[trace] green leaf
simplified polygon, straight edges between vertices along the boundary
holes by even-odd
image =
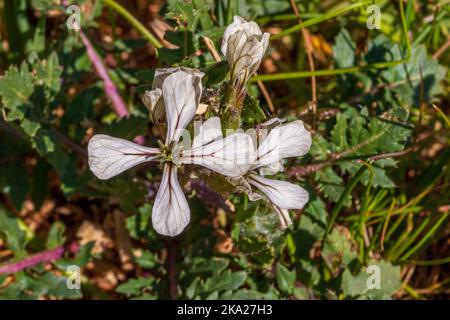
[[[276,278],[278,287],[283,293],[288,294],[292,294],[295,284],[296,277],[296,273],[295,270],[290,271],[284,266],[280,263],[278,263],[276,269]]]
[[[200,257],[196,257],[193,261],[193,265],[191,266],[190,271],[195,274],[207,273],[212,274],[217,274],[225,270],[229,264],[229,260],[222,258],[217,258],[207,259]]]
[[[235,291],[229,290],[221,294],[219,299],[224,300],[261,300],[268,299],[266,300],[274,299],[274,297],[270,294],[272,293],[265,293],[254,290],[244,289],[240,289]]]
[[[18,218],[10,215],[0,206],[0,234],[4,234],[9,248],[13,251],[15,255],[15,259],[20,259],[26,255],[25,247],[27,242],[26,239],[26,234],[19,226],[19,222]]]
[[[41,156],[45,156],[50,153],[54,151],[55,151],[55,146],[57,143],[56,138],[51,131],[50,131],[46,129],[41,129],[38,133],[33,141],[33,147],[38,151]]]
[[[65,237],[64,234],[66,230],[66,229],[65,225],[61,222],[57,221],[58,222],[53,223],[48,233],[46,244],[47,249],[52,249],[63,245],[65,241]]]
[[[242,271],[236,272],[231,272],[229,269],[224,272],[219,274],[215,274],[210,278],[205,281],[203,288],[200,292],[208,292],[230,290],[234,290],[242,286],[245,281],[247,277],[246,273]]]
[[[421,81],[423,85],[423,101],[434,101],[437,95],[443,92],[444,88],[442,82],[445,78],[448,70],[436,60],[429,57],[425,46],[421,45],[412,49],[412,54],[409,62],[405,64],[401,64],[384,71],[382,74],[392,91],[398,95],[402,101],[419,107],[421,92],[422,92]],[[395,57],[399,57],[400,53],[398,47],[394,47],[392,53]]]
[[[173,0],[168,0],[168,11],[166,15],[167,18],[178,21],[182,25],[186,25],[188,30],[194,31],[196,28],[200,20],[200,17],[207,14],[211,6],[210,1],[198,1],[187,0],[183,1]],[[205,23],[205,18],[201,18],[204,25]],[[207,27],[207,24],[202,26]]]
[[[136,257],[135,258],[136,263],[143,268],[147,269],[151,269],[158,265],[159,264],[156,255],[149,251],[143,251],[140,256]]]
[[[395,266],[383,260],[378,262],[373,261],[369,262],[368,267],[357,274],[354,277],[349,270],[345,270],[342,277],[342,288],[346,297],[354,297],[369,299],[381,299],[392,296],[401,286],[400,266]]]
[[[18,276],[16,280],[22,289],[22,290],[26,290],[31,291],[36,298],[47,296],[59,298],[72,299],[78,299],[82,297],[80,290],[74,289],[69,289],[67,285],[67,278],[65,277],[57,276],[50,272],[48,272],[43,274],[36,277],[32,277],[22,273]]]
[[[248,127],[262,122],[267,118],[259,104],[259,100],[253,96],[247,95],[245,98],[242,111],[241,117],[244,127]]]
[[[62,68],[59,64],[58,56],[56,52],[52,52],[47,59],[40,62],[37,68],[37,73],[38,83],[42,83],[50,94],[59,92],[61,87],[61,78]]]
[[[116,288],[116,292],[130,296],[140,294],[145,288],[150,287],[152,286],[155,280],[154,278],[133,278],[135,279],[130,279],[126,282],[121,284]]]
[[[23,166],[20,162],[15,161],[4,164],[0,166],[0,187],[3,192],[9,195],[10,198],[16,209],[20,210],[28,194],[29,190],[29,180],[27,172]]]
[[[309,259],[309,253],[313,246],[317,241],[321,240],[324,234],[327,223],[327,213],[324,202],[321,199],[317,198],[310,201],[305,209],[305,213],[301,215],[299,224],[293,235],[296,247],[296,255],[302,259]]]
[[[41,128],[41,124],[39,122],[33,121],[27,118],[24,118],[21,122],[21,127],[28,136],[33,137],[36,135],[37,131]]]
[[[356,249],[356,245],[352,242],[351,236],[348,230],[341,226],[336,226],[333,230],[326,238],[323,245],[323,249],[321,255],[324,260],[329,268],[333,273],[337,273],[341,267],[349,265],[352,261],[358,257]]]
[[[223,61],[215,63],[206,70],[205,78],[205,84],[208,86],[212,86],[220,83],[225,80],[226,77],[229,71],[229,66],[228,62],[224,61]]]
[[[119,137],[124,139],[131,140],[135,137],[139,135],[145,135],[146,131],[148,120],[147,118],[135,116],[136,115],[131,115],[131,116],[123,118],[118,119],[111,123],[106,129],[107,134],[115,137]]]
[[[45,49],[45,37],[46,21],[46,17],[43,15],[39,18],[37,26],[35,30],[33,41],[30,46],[29,48],[29,52],[34,52],[38,54],[43,53]]]
[[[340,113],[336,115],[336,123],[334,127],[331,132],[331,136],[332,140],[331,140],[334,144],[336,148],[336,151],[342,151],[348,148],[347,134],[348,128],[347,122],[347,118],[344,114]]]
[[[126,219],[126,227],[129,232],[131,237],[135,239],[143,239],[141,238],[150,239],[156,239],[157,236],[153,229],[151,225],[151,219],[152,207],[150,204],[146,203],[138,209],[138,213]]]
[[[355,52],[356,46],[351,37],[349,33],[346,29],[341,29],[335,40],[335,44],[333,47],[333,55],[335,63],[338,68],[345,68],[354,66],[355,60]]]
[[[33,92],[34,88],[33,81],[33,76],[29,69],[27,64],[23,62],[19,70],[16,66],[11,66],[0,79],[0,94],[3,103],[5,107],[12,111],[24,105],[29,104],[29,98]]]

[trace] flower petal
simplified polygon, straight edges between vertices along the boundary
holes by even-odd
[[[272,205],[272,206],[280,221],[281,228],[284,229],[285,229],[291,225],[292,225],[292,221],[289,215],[289,213],[288,209],[284,209],[279,207],[275,205]]]
[[[271,130],[268,135],[258,148],[257,155],[257,162],[254,168],[257,168],[271,164],[285,158],[292,157],[298,157],[304,155],[309,151],[311,144],[311,133],[305,129],[302,121],[298,120],[287,124],[278,126]]]
[[[200,99],[202,90],[201,79],[188,72],[183,69],[181,69],[166,77],[162,86],[163,95],[167,117],[167,124],[168,126],[166,140],[166,145],[173,141],[178,141],[184,129],[194,116]]]
[[[177,171],[176,167],[168,163],[164,168],[162,179],[154,204],[152,212],[152,225],[157,232],[162,235],[174,237],[181,233],[189,223],[190,219],[190,210],[185,196],[177,179]]]
[[[192,148],[195,148],[203,146],[217,139],[222,138],[222,132],[221,127],[220,118],[216,117],[213,117],[208,119],[204,122],[198,127],[198,134],[194,137],[193,141]],[[196,128],[194,126],[194,131]]]
[[[152,91],[147,90],[142,97],[142,101],[149,111],[150,119],[154,124],[163,120],[165,115],[164,104],[162,97],[162,91],[160,88],[156,88]]]
[[[259,174],[263,176],[268,175],[273,175],[284,170],[284,166],[282,162],[283,161],[278,161],[262,167],[259,170]]]
[[[130,168],[142,163],[154,160],[159,153],[160,152],[158,148],[147,148],[123,139],[113,137],[101,134],[97,134],[91,138],[88,145],[88,161],[91,171],[100,179],[105,180],[115,176]]]
[[[256,187],[264,193],[274,205],[284,209],[299,209],[303,208],[308,201],[309,197],[308,192],[302,188],[294,184],[284,181],[269,179],[256,175],[250,175],[248,178],[248,182],[252,185]]]
[[[255,153],[253,141],[249,135],[242,133],[235,133],[223,139],[217,140],[204,146],[199,147],[183,151],[180,160],[183,163],[187,164],[191,163],[203,166],[226,176],[235,177],[243,175],[247,172],[254,161],[255,157]]]

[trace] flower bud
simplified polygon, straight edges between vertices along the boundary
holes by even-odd
[[[238,16],[234,16],[233,23],[228,26],[225,31],[222,43],[221,50],[226,57],[230,65],[231,75],[231,83],[233,87],[242,90],[249,79],[258,69],[268,45],[270,33],[263,33],[255,22],[247,22],[242,18]]]
[[[156,69],[151,91],[147,90],[142,97],[142,101],[149,111],[151,121],[156,124],[157,123],[162,123],[165,119],[165,108],[163,96],[162,92],[162,88],[163,84],[167,77],[176,72],[181,71],[188,74],[193,76],[194,81],[195,95],[196,104],[198,105],[201,97],[202,88],[201,79],[204,74],[198,70],[180,67],[175,68],[166,68]]]

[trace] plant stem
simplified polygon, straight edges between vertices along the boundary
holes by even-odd
[[[177,239],[167,239],[165,242],[167,253],[167,270],[168,274],[169,294],[171,299],[176,301],[177,297],[177,275],[176,270],[177,248]]]
[[[61,246],[53,249],[42,252],[25,258],[17,262],[5,265],[0,267],[0,274],[5,273],[15,273],[29,267],[34,266],[42,262],[46,262],[55,260],[60,258],[65,250]]]
[[[89,59],[91,60],[98,75],[104,82],[104,88],[106,96],[110,98],[114,109],[117,114],[120,118],[127,117],[129,113],[124,101],[119,94],[117,88],[109,76],[108,71],[103,62],[99,56],[96,52],[92,44],[85,34],[81,29],[80,32],[80,36],[82,41],[86,48]]]

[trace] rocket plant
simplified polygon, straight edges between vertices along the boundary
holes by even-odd
[[[88,146],[89,166],[92,172],[100,179],[109,179],[141,163],[152,161],[157,161],[162,164],[163,172],[161,181],[152,210],[152,226],[161,235],[174,237],[182,233],[189,223],[191,213],[185,196],[177,178],[178,167],[187,164],[193,164],[205,167],[211,171],[226,176],[235,189],[247,193],[252,201],[265,198],[279,217],[281,227],[285,228],[292,224],[288,209],[301,209],[308,202],[308,192],[297,185],[288,182],[264,178],[263,174],[275,174],[283,169],[282,160],[286,158],[303,156],[309,151],[311,144],[311,134],[305,129],[302,121],[276,125],[267,136],[261,135],[255,137],[240,131],[224,137],[219,117],[211,117],[204,122],[189,147],[189,132],[185,130],[194,117],[202,96],[202,81],[203,73],[198,70],[185,68],[156,69],[152,90],[146,91],[142,98],[143,102],[148,109],[150,120],[155,124],[162,124],[166,132],[165,142],[159,141],[159,148],[145,147],[129,141],[101,134],[92,136]],[[256,73],[268,44],[269,34],[261,32],[256,23],[247,21],[236,15],[232,24],[227,27],[223,37],[222,50],[230,65],[230,75],[224,91],[224,97],[232,92],[232,99],[226,98],[219,112],[223,125],[234,129],[240,118],[241,105],[246,93],[246,85],[250,77]],[[262,194],[253,191],[252,186],[258,189]]]

